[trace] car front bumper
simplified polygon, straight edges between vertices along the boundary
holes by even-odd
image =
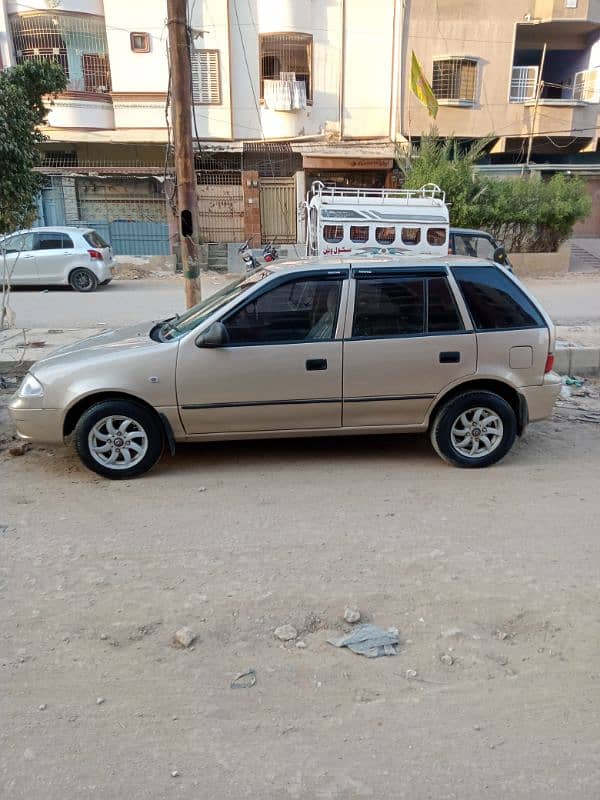
[[[528,420],[532,422],[546,418],[551,416],[556,401],[560,393],[561,387],[561,377],[555,373],[551,372],[544,376],[544,380],[543,385],[523,387],[519,389],[520,394],[523,396],[527,404],[528,414]]]
[[[22,399],[14,396],[8,407],[10,415],[16,427],[18,436],[22,439],[47,444],[58,444],[63,442],[63,417],[60,409],[47,409],[25,408]]]

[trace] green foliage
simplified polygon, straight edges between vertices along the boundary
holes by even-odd
[[[571,235],[574,223],[586,218],[591,212],[591,201],[583,180],[558,173],[547,181],[532,177],[504,179],[488,179],[475,171],[475,166],[484,153],[491,139],[486,138],[462,150],[455,140],[441,140],[433,128],[429,135],[422,137],[420,148],[410,154],[400,165],[404,173],[406,188],[418,188],[428,182],[436,183],[446,192],[452,226],[486,229],[501,241],[509,252],[543,252],[554,251]]]
[[[39,143],[45,139],[38,128],[45,121],[47,112],[42,97],[63,91],[66,87],[66,77],[60,66],[46,62],[28,62],[0,72],[0,235],[25,226],[30,223],[35,213],[35,199],[40,187],[40,177],[32,170],[39,162]]]

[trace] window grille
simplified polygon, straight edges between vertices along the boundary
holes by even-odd
[[[591,103],[598,103],[600,100],[600,70],[596,68],[582,71],[576,73],[574,81],[573,96],[575,100],[580,100]]]
[[[289,90],[293,98],[296,94],[299,98],[296,103],[301,103],[304,98],[307,103],[312,103],[312,79],[311,75],[312,49],[312,36],[308,34],[290,33],[266,34],[260,36],[260,63],[261,67],[260,82],[261,99],[265,101],[265,81],[274,81],[289,84],[304,84],[303,89],[299,86]]]
[[[467,58],[434,59],[433,68],[432,89],[438,101],[454,101],[471,104],[475,102],[478,63],[476,59]]]
[[[538,70],[538,66],[517,66],[512,68],[510,91],[509,98],[511,102],[523,102],[527,100],[534,99],[537,91]]]
[[[105,28],[103,18],[87,14],[83,15],[54,12],[52,13],[37,13],[11,16],[10,25],[17,63],[21,64],[27,61],[49,61],[59,64],[63,69],[68,79],[67,90],[73,92],[89,92],[105,94],[111,91],[111,81]]]

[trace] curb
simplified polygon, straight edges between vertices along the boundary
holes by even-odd
[[[557,346],[555,350],[555,371],[561,374],[572,376],[591,377],[600,377],[600,348],[594,347],[572,346]]]

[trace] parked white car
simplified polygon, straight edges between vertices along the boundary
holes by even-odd
[[[111,248],[96,231],[90,228],[64,227],[41,227],[28,230],[19,231],[0,239],[0,272],[9,275],[12,286],[31,285],[70,285],[75,291],[90,292],[101,286],[108,284],[114,275],[115,267]]]

